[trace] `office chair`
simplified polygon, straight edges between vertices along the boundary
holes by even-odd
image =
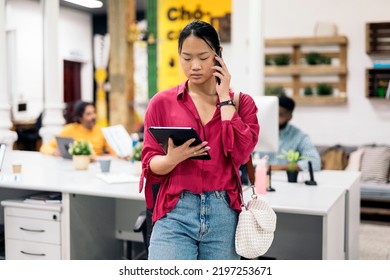
[[[133,230],[135,232],[141,232],[143,237],[144,248],[145,249],[133,258],[135,259],[147,259],[148,249],[148,247],[146,243],[147,230],[146,219],[146,211],[141,211],[134,225]]]
[[[26,129],[18,128],[16,130],[18,137],[17,142],[20,146],[22,150],[32,151],[36,151],[39,150],[39,149],[41,138],[39,134],[39,131],[42,126],[42,121],[43,113],[41,113],[37,119],[34,128],[30,129]]]
[[[142,232],[144,246],[144,250],[134,257],[134,259],[147,259],[148,257],[148,250],[152,229],[152,211],[148,209],[144,210],[146,211],[141,211],[134,225],[133,230],[135,232]]]
[[[153,210],[146,208],[146,210],[140,212],[140,213],[134,225],[133,230],[135,232],[142,232],[144,247],[144,251],[139,254],[135,257],[135,259],[143,257],[143,258],[148,259],[148,250],[153,226],[152,222],[152,218]],[[153,184],[152,186],[153,198],[154,203],[155,203],[160,186],[160,184]]]

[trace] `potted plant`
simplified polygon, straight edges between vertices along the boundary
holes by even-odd
[[[307,96],[311,96],[313,95],[313,91],[312,87],[308,86],[304,88],[304,95]]]
[[[326,56],[321,56],[319,63],[319,64],[330,65],[332,62],[331,58]]]
[[[276,157],[281,158],[287,160],[289,166],[287,172],[288,182],[297,182],[298,175],[299,171],[297,169],[297,162],[300,160],[308,159],[307,158],[303,156],[297,151],[295,151],[291,149],[287,150],[289,151],[283,151],[283,154]]]
[[[75,165],[76,170],[84,170],[88,169],[88,167],[91,157],[92,154],[93,156],[93,151],[91,143],[87,141],[83,140],[75,140],[74,142],[70,144],[68,151],[72,156],[74,165]]]
[[[314,52],[310,52],[305,55],[306,63],[309,65],[317,65],[321,64],[330,65],[331,63],[331,58],[320,54],[321,53]]]
[[[278,54],[280,55],[276,55],[274,59],[274,63],[279,66],[285,66],[290,64],[290,55],[286,54]]]
[[[308,65],[315,65],[319,64],[320,58],[321,57],[319,53],[315,52],[310,52],[311,53],[307,53],[305,56],[306,61]]]
[[[284,95],[286,94],[285,89],[281,86],[278,86],[274,87],[266,87],[265,90],[265,95],[268,96],[273,96]]]
[[[328,96],[333,94],[333,88],[328,84],[325,83],[321,83],[317,85],[317,95],[322,96]]]
[[[271,57],[269,56],[265,56],[265,58],[264,62],[266,66],[268,66],[272,65],[272,61],[273,62]]]

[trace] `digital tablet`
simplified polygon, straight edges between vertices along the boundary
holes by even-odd
[[[72,156],[68,151],[70,144],[73,143],[74,139],[73,138],[63,137],[56,136],[57,145],[61,155],[63,159],[72,159]]]
[[[177,146],[181,145],[187,141],[192,138],[197,139],[189,146],[195,146],[204,142],[200,138],[197,132],[193,128],[189,127],[150,127],[149,130],[155,139],[163,149],[166,153],[167,151],[168,143],[168,139],[171,138],[173,139],[173,143]],[[191,157],[191,159],[211,160],[211,157],[207,151],[207,155],[195,156]]]

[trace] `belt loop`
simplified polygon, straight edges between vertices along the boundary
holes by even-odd
[[[215,191],[215,195],[218,199],[221,198],[221,192],[217,190]]]

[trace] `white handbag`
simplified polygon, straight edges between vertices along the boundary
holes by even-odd
[[[235,237],[235,246],[237,254],[245,258],[250,259],[256,258],[266,253],[270,247],[273,241],[277,217],[274,211],[262,197],[256,194],[254,186],[254,177],[253,172],[252,159],[250,158],[247,165],[248,169],[248,174],[250,181],[253,194],[250,201],[245,206],[242,190],[242,186],[238,182],[238,187],[242,202],[242,210],[239,216]]]

